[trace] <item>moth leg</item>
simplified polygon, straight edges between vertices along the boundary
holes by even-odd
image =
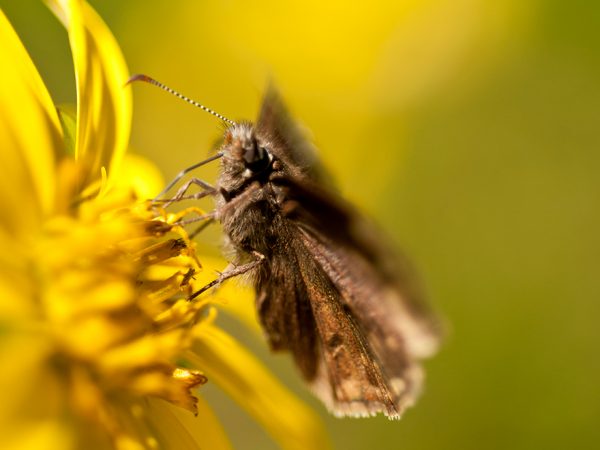
[[[199,226],[192,232],[188,234],[189,239],[191,240],[193,239],[201,232],[207,227],[211,224],[215,222],[215,216],[208,218],[207,217],[206,221]]]
[[[201,214],[197,217],[190,219],[177,221],[174,223],[175,225],[184,226],[194,223],[202,221],[214,221],[216,217],[216,210],[214,210],[208,213],[202,214]]]
[[[253,182],[244,190],[238,195],[232,199],[228,199],[229,193],[223,189],[221,189],[220,194],[226,199],[226,203],[222,206],[220,214],[229,209],[235,209],[241,204],[245,202],[260,188],[260,184],[257,182]]]
[[[154,199],[154,201],[158,201],[159,198],[166,194],[171,188],[177,184],[179,180],[185,176],[188,173],[210,162],[222,157],[223,155],[222,153],[218,153],[212,156],[181,171]]]
[[[197,217],[202,217],[204,218],[207,214],[207,212],[201,208],[195,206],[191,206],[175,213],[168,214],[164,213],[163,215],[167,218],[167,223],[174,225],[181,225],[186,223],[182,219],[194,213]],[[193,222],[198,220],[192,220]]]
[[[192,300],[207,290],[221,283],[230,278],[246,273],[263,263],[265,256],[258,252],[252,250],[252,254],[256,259],[248,263],[238,266],[236,266],[230,263],[227,267],[224,272],[221,273],[219,277],[192,294],[187,300]]]
[[[206,182],[198,178],[192,178],[183,185],[177,192],[173,198],[167,199],[163,199],[155,200],[155,202],[163,202],[163,208],[167,208],[172,203],[184,200],[192,199],[196,200],[205,197],[209,195],[215,195],[217,191],[213,186]],[[185,196],[186,193],[192,185],[200,186],[203,190],[195,194]]]
[[[216,210],[206,213],[202,210],[196,207],[191,207],[185,209],[174,215],[173,225],[176,225],[182,227],[198,222],[204,222],[192,232],[187,234],[190,241],[208,226],[216,221]],[[196,213],[198,216],[191,219],[182,220],[182,218],[192,213]]]

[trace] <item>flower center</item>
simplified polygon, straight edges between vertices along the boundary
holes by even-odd
[[[183,229],[168,223],[167,217],[162,217],[147,204],[132,202],[130,196],[116,195],[87,201],[78,206],[76,216],[61,215],[48,220],[44,228],[43,237],[35,251],[35,276],[39,281],[39,304],[40,318],[52,344],[50,362],[68,395],[70,403],[67,407],[75,417],[83,417],[104,427],[113,437],[122,435],[122,414],[134,414],[145,397],[158,397],[195,412],[197,400],[190,389],[207,381],[202,373],[182,367],[179,362],[191,343],[193,330],[206,318],[209,305],[201,300],[191,302],[186,299],[191,293],[194,273],[201,268],[195,258],[194,246]]]

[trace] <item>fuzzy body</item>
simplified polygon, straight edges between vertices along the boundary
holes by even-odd
[[[280,214],[280,201],[283,194],[281,189],[268,181],[273,174],[284,174],[281,170],[274,170],[272,165],[281,166],[273,160],[262,172],[255,174],[247,168],[243,157],[244,153],[256,145],[266,145],[257,139],[253,127],[249,124],[241,124],[232,127],[228,130],[220,174],[217,184],[219,188],[219,194],[217,198],[217,206],[218,218],[222,224],[232,247],[238,253],[256,251],[268,257],[276,241],[278,233],[277,226],[277,219]]]

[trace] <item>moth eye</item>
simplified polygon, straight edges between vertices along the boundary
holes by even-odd
[[[269,167],[271,160],[270,154],[265,147],[253,145],[252,147],[245,150],[243,157],[245,164],[246,168],[255,173],[261,172]]]

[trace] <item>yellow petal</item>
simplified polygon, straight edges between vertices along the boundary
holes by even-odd
[[[193,347],[193,352],[188,353],[189,360],[205,373],[210,381],[216,383],[231,397],[262,425],[282,448],[289,450],[320,449],[330,448],[328,439],[317,416],[305,405],[291,393],[271,374],[261,364],[252,354],[231,337],[216,327],[207,325],[198,329],[197,340]]]
[[[102,169],[108,170],[110,184],[112,175],[119,165],[126,150],[129,138],[132,109],[130,87],[124,87],[129,75],[124,58],[116,41],[107,26],[91,6],[81,0],[46,0],[50,7],[64,24],[68,31],[76,75],[77,95],[77,117],[76,156],[85,166],[87,173],[85,179],[81,180],[83,188],[102,181]]]
[[[133,191],[137,198],[143,200],[154,198],[164,187],[164,180],[158,168],[149,160],[140,156],[129,153],[126,154],[120,167],[119,173],[114,176],[114,185],[117,187],[128,188]]]
[[[59,449],[64,450],[75,448],[74,438],[71,431],[64,424],[57,420],[45,420],[36,422],[19,427],[4,431],[0,441],[2,448],[17,450]]]
[[[185,410],[158,399],[148,399],[147,415],[160,436],[164,448],[168,449],[195,450],[231,450],[232,448],[221,425],[210,408],[203,399],[199,399],[197,407],[198,412],[196,416]]]
[[[54,153],[60,149],[62,141],[60,123],[51,99],[36,69],[15,32],[2,11],[0,11],[0,92],[0,166],[3,172],[0,181],[0,226],[13,235],[22,232],[37,225],[41,216],[51,211],[54,197]]]
[[[62,386],[47,368],[46,363],[53,350],[51,340],[41,333],[36,333],[34,328],[27,329],[27,324],[21,324],[22,328],[3,329],[0,337],[0,384],[3,388],[3,396],[0,405],[0,448],[6,449],[68,448],[72,437],[59,421],[63,420],[60,414],[64,410]],[[13,301],[22,301],[20,297],[13,297]]]

